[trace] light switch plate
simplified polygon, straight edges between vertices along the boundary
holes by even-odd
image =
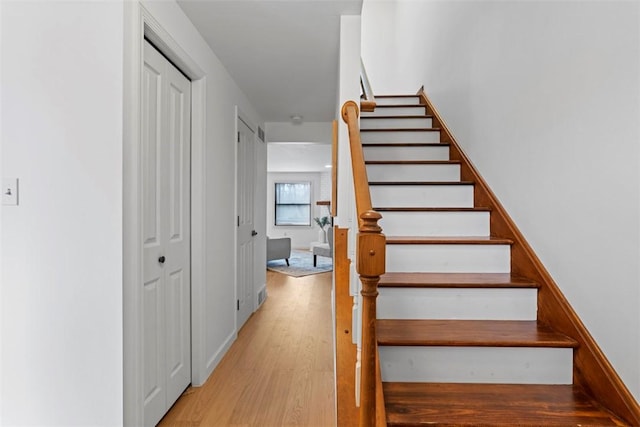
[[[2,204],[9,206],[18,206],[18,178],[3,178],[2,183]]]

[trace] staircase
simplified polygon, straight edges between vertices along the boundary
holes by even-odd
[[[630,424],[606,410],[577,378],[574,355],[580,347],[579,341],[558,331],[538,318],[540,281],[515,273],[525,270],[516,266],[512,256],[514,239],[504,238],[492,219],[493,207],[481,204],[487,197],[479,197],[477,182],[463,178],[464,159],[453,159],[450,139],[438,127],[440,120],[429,115],[424,97],[412,96],[377,96],[375,112],[360,114],[360,132],[373,208],[382,214],[381,225],[386,236],[386,273],[381,277],[377,302],[377,335],[387,426],[487,426],[510,425],[614,426]]]

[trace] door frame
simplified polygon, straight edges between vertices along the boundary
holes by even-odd
[[[235,134],[237,139],[240,126],[239,121],[241,121],[252,131],[254,136],[252,148],[254,153],[253,159],[255,171],[257,164],[257,127],[242,110],[237,104],[235,110]],[[238,144],[235,142],[235,198],[234,217],[238,216],[238,206],[239,186],[238,179],[239,159]],[[235,267],[234,274],[235,290],[234,288],[235,301],[238,300],[238,235],[236,227],[234,238],[234,263]],[[255,245],[254,248],[254,254],[251,267],[253,280],[251,284],[251,297],[249,302],[252,314],[256,310],[255,283],[255,270],[256,266],[255,255]],[[238,311],[236,310],[234,318],[234,329],[237,334],[242,326],[238,324]],[[255,219],[256,206],[255,193],[253,199],[254,208],[253,211],[254,230],[256,228]],[[254,190],[255,188],[255,182],[257,177],[254,174]]]
[[[138,1],[124,2],[124,58],[123,153],[123,355],[123,425],[143,425],[143,391],[142,350],[143,326],[142,288],[138,285],[143,281],[142,230],[142,181],[141,132],[143,49],[144,37],[148,39],[191,80],[191,298],[191,382],[195,385],[203,384],[206,378],[204,355],[203,318],[203,291],[205,272],[205,196],[206,76],[201,66],[182,49],[173,38]]]

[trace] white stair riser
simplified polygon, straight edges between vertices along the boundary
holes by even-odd
[[[361,141],[364,143],[440,143],[440,131],[373,131],[371,132],[361,132]]]
[[[376,119],[368,118],[366,119],[361,119],[360,124],[360,129],[396,129],[429,128],[433,127],[432,120],[431,118],[382,118]]]
[[[379,351],[381,364],[382,380],[386,382],[423,382],[536,384],[572,384],[572,362],[573,352],[572,348],[484,347],[422,347],[380,346]]]
[[[473,189],[473,185],[371,185],[370,190],[373,207],[473,207],[474,200]]]
[[[411,97],[395,97],[375,98],[376,106],[391,105],[419,105],[419,96]]]
[[[512,288],[508,289],[492,288],[475,289],[468,288],[392,288],[380,287],[377,302],[377,317],[381,319],[448,319],[471,320],[537,320],[537,288]]]
[[[386,245],[386,272],[431,272],[454,273],[510,273],[510,245],[505,245],[425,244],[397,245]]]
[[[360,116],[365,117],[388,116],[426,115],[426,111],[425,107],[417,106],[413,107],[413,106],[400,107],[386,108],[381,106],[377,106],[374,112],[362,112]]]
[[[449,160],[449,147],[445,145],[441,146],[407,147],[397,146],[399,147],[364,147],[364,154],[365,160],[386,160],[390,161],[397,160]]]
[[[489,236],[490,232],[490,215],[488,211],[474,211],[470,212],[381,212],[382,218],[379,223],[387,236],[400,236],[404,235],[421,236]]]
[[[460,165],[456,164],[413,165],[407,164],[403,165],[393,164],[387,165],[367,165],[367,176],[370,181],[384,182],[409,181],[443,181],[448,182],[460,180]]]

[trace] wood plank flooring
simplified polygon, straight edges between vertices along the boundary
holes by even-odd
[[[278,273],[267,271],[268,298],[240,331],[238,338],[203,387],[189,387],[161,422],[159,426],[216,426],[237,427],[302,426],[325,427],[335,426],[335,405],[331,305],[331,273],[294,278]]]

